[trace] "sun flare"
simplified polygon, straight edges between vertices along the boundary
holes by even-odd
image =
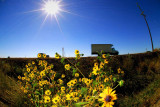
[[[60,9],[61,5],[60,7],[60,1],[53,0],[49,0],[44,2],[44,7],[41,9],[43,10],[49,15],[53,16],[54,14],[54,16],[60,12],[61,8]]]
[[[60,30],[61,31],[62,31],[60,25],[58,18],[59,15],[62,16],[61,12],[62,14],[62,12],[65,13],[74,14],[70,12],[64,9],[63,10],[64,4],[63,2],[62,4],[62,0],[40,0],[43,2],[40,3],[41,7],[41,8],[34,10],[26,12],[23,13],[35,12],[38,11],[42,11],[43,12],[43,16],[45,12],[45,17],[41,25],[41,27],[44,25],[49,16],[50,16],[51,20],[52,19],[54,18],[56,21]],[[76,15],[75,13],[74,15]]]

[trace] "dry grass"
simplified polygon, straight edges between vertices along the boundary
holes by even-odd
[[[0,105],[3,105],[5,107],[9,106],[10,107],[21,107],[24,103],[25,100],[23,91],[21,90],[19,85],[17,83],[15,79],[10,77],[6,75],[0,70],[0,75],[1,73],[0,78]]]
[[[118,102],[119,107],[153,107],[153,105],[157,105],[155,104],[159,102],[157,102],[160,97],[160,88],[157,87],[160,87],[160,75],[158,75],[155,77],[155,81],[154,81],[148,85],[145,89],[141,90],[139,93],[135,94],[133,92],[133,96],[126,96],[122,98],[120,98],[117,100]]]
[[[125,72],[125,90],[121,90],[119,91],[123,91],[128,94],[125,94],[121,93],[122,96],[118,98],[116,106],[123,107],[148,107],[156,104],[159,98],[160,98],[160,94],[156,94],[160,92],[160,75],[159,77],[160,69],[160,54],[158,57],[152,56],[155,58],[146,58],[146,56],[138,56],[136,57],[128,55],[129,56],[121,57],[121,56],[117,59],[111,60],[110,64],[115,70],[115,72],[118,67],[121,67]],[[22,70],[23,65],[28,62],[27,58],[25,59],[12,59],[12,64],[8,62],[2,64],[3,68],[4,69],[0,68],[0,105],[4,105],[4,107],[11,106],[19,107],[23,105],[24,107],[24,98],[22,97],[24,94],[16,83],[16,80],[6,75],[1,71],[9,72],[13,72],[19,74]],[[94,58],[87,59],[83,58],[81,60],[81,69],[87,74],[86,70],[87,71],[92,67]],[[63,65],[61,68],[60,62],[57,60],[51,59],[47,59],[48,63],[52,63],[55,65],[54,67],[56,71],[63,72]],[[145,60],[141,60],[142,57]],[[139,87],[143,87],[144,88],[139,88]],[[28,106],[30,105],[25,105]]]

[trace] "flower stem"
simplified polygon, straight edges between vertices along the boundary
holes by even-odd
[[[113,90],[119,86],[119,83],[117,86],[113,88]]]
[[[85,77],[81,71],[75,66],[77,65],[75,65],[72,63],[67,59],[72,65],[76,67],[78,71],[81,73],[84,78],[85,78]]]

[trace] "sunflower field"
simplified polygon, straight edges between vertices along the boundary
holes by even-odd
[[[107,67],[109,55],[99,53],[100,55],[94,63],[93,68],[88,77],[85,77],[81,71],[78,67],[81,64],[77,61],[84,55],[79,53],[79,50],[75,50],[75,59],[77,62],[78,63],[74,64],[67,59],[63,58],[57,53],[55,54],[55,58],[59,59],[64,66],[65,70],[64,74],[58,74],[54,69],[54,64],[48,64],[47,61],[43,60],[37,60],[37,62],[33,61],[27,64],[24,69],[23,76],[18,75],[18,82],[22,91],[26,94],[27,97],[29,97],[30,101],[34,106],[39,107],[82,107],[80,106],[89,107],[94,107],[92,106],[99,107],[99,106],[106,107],[111,107],[114,105],[114,101],[117,100],[116,87],[120,86],[120,87],[124,85],[124,80],[122,80],[121,76],[124,75],[124,71],[120,69],[122,68],[117,69],[117,74],[113,74],[113,70]],[[71,76],[69,81],[66,81],[66,79],[64,79],[69,77],[65,75],[65,72],[68,72],[73,75]],[[71,63],[66,63],[65,60],[66,60]]]

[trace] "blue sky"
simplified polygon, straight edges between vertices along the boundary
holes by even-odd
[[[60,3],[62,4],[61,8],[70,12],[71,13],[62,12],[57,15],[61,31],[55,19],[48,17],[44,23],[43,22],[47,14],[43,11],[28,12],[30,11],[42,8],[42,0],[0,0],[0,57],[37,57],[37,53],[45,53],[53,57],[57,51],[60,54],[62,54],[62,48],[64,46],[65,56],[70,57],[74,57],[74,53],[75,49],[77,49],[86,56],[91,56],[91,44],[113,44],[115,49],[119,51],[120,54],[139,53],[152,50],[150,38],[147,26],[143,17],[139,9],[136,4],[137,1],[141,7],[144,12],[147,16],[146,18],[150,27],[153,41],[154,45],[154,48],[160,48],[160,1],[158,0],[107,0],[64,0]]]

